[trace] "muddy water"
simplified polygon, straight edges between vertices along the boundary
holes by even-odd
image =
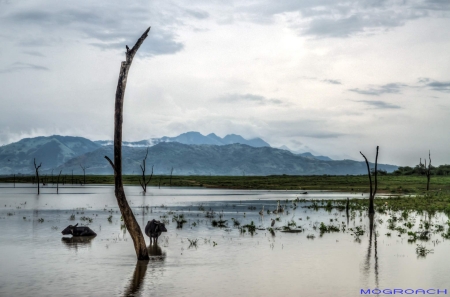
[[[369,288],[432,289],[450,290],[450,243],[437,232],[427,241],[408,242],[408,235],[388,229],[388,219],[400,218],[401,213],[376,214],[373,235],[370,236],[369,219],[364,212],[356,212],[347,219],[344,212],[320,210],[316,211],[302,207],[311,204],[298,202],[295,210],[292,199],[325,199],[366,198],[360,194],[322,192],[256,191],[193,189],[151,189],[144,197],[138,187],[126,187],[126,193],[141,228],[151,219],[167,220],[167,232],[161,236],[157,246],[148,246],[152,260],[147,263],[137,263],[131,239],[123,227],[112,186],[62,187],[58,196],[55,188],[44,188],[38,197],[32,185],[23,186],[1,185],[0,192],[0,296],[217,296],[360,296],[360,290]],[[415,224],[410,230],[418,231],[425,221],[444,226],[444,233],[448,228],[446,215],[438,214],[433,216],[411,213],[407,219]],[[61,230],[74,223],[87,225],[98,234],[95,238],[73,238],[61,235]],[[276,218],[275,229],[293,221],[304,230],[300,233],[284,233],[279,230],[272,235],[267,229]],[[233,219],[239,221],[241,226],[253,222],[259,228],[254,235],[240,232],[233,224]],[[321,222],[341,228],[345,225],[346,231],[320,235],[319,227]],[[212,219],[204,217],[208,211],[214,211],[215,219],[227,220],[227,228],[212,227]],[[183,214],[187,222],[180,230],[172,220],[174,214]],[[416,254],[416,244],[422,244],[433,252],[421,258]],[[286,210],[283,214],[267,214],[266,210],[275,210],[279,199]],[[357,226],[366,232],[357,239],[349,229]],[[197,246],[190,246],[189,240],[196,240]],[[400,220],[396,226],[402,226],[407,220]],[[263,217],[257,213],[264,207]],[[314,235],[314,239],[308,239],[307,235]],[[83,216],[93,220],[82,220]],[[72,214],[76,220],[69,220]]]

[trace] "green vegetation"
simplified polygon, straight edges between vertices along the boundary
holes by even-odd
[[[297,190],[301,191],[316,190],[328,190],[360,193],[369,191],[369,188],[367,175],[354,175],[336,176],[326,175],[304,176],[280,175],[272,176],[172,176],[172,186],[177,187],[199,187],[214,188],[247,189],[288,190]],[[399,194],[411,194],[424,193],[426,189],[426,177],[419,175],[403,175],[389,174],[378,176],[378,193]],[[431,190],[434,191],[440,190],[445,191],[450,191],[450,175],[437,175],[437,173],[431,177]],[[112,175],[86,175],[86,184],[113,184],[114,180]],[[154,175],[149,185],[155,187],[159,186],[159,181],[161,178],[161,187],[169,187],[170,181],[170,175]],[[124,175],[123,180],[125,185],[139,185],[139,175]],[[32,177],[30,176],[15,176],[15,183],[32,183]],[[13,183],[14,179],[11,175],[11,177],[1,177],[0,182],[7,183]],[[65,185],[71,186],[71,176],[67,176]],[[83,180],[83,175],[74,176],[74,181]],[[75,184],[79,187],[79,182]],[[47,186],[53,186],[51,183]]]

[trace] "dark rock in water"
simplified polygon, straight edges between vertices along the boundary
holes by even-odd
[[[78,223],[74,226],[70,225],[64,229],[61,233],[64,235],[72,235],[76,237],[81,236],[96,236],[97,234],[92,230],[88,227],[84,226],[78,227]]]

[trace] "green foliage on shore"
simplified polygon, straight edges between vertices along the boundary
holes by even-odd
[[[172,186],[177,187],[202,187],[211,188],[277,190],[297,190],[301,191],[316,190],[324,190],[359,193],[365,193],[369,191],[368,180],[367,175],[329,176],[331,175],[307,176],[273,175],[275,176],[172,176]],[[425,194],[426,184],[426,177],[417,175],[383,175],[378,177],[378,193],[407,195],[412,194]],[[442,176],[438,175],[431,178],[431,192],[440,191],[450,191],[450,176]],[[114,184],[114,177],[111,175],[86,175],[86,184]],[[170,182],[170,175],[154,175],[149,186],[158,187],[168,187]],[[139,185],[139,175],[126,175],[122,177],[125,185]],[[32,183],[33,176],[15,176],[15,183]],[[7,183],[13,183],[13,176],[0,177],[0,182]],[[73,176],[74,184],[78,185],[85,179],[80,175]],[[65,185],[72,185],[72,175],[65,175]],[[50,177],[45,177],[49,186],[53,186]],[[60,187],[64,177],[62,176],[60,180]]]

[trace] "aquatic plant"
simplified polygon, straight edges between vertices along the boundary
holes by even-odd
[[[198,248],[197,247],[197,245],[198,239],[188,239],[188,240],[190,244],[189,243],[189,248],[192,247]]]
[[[425,257],[427,254],[432,253],[433,253],[433,250],[427,249],[425,246],[418,244],[416,248],[416,253],[418,256],[419,257]]]
[[[112,217],[114,216],[110,215],[107,219],[111,224],[112,222]]]
[[[225,228],[228,227],[227,224],[227,220],[224,220],[221,219],[217,220],[212,220],[211,224],[212,224],[213,227]]]
[[[187,222],[184,218],[184,215],[183,214],[175,215],[177,214],[173,215],[172,222],[174,222],[174,220],[177,224],[177,228],[182,228],[184,223],[188,223]]]
[[[405,226],[409,229],[410,229],[415,225],[413,224],[409,221],[405,223],[404,222],[404,226]]]
[[[417,236],[416,232],[409,231],[407,234],[408,234],[409,238],[408,237],[408,242],[415,242],[417,240]]]
[[[215,216],[215,212],[213,211],[207,211],[205,217],[208,218],[214,218]]]
[[[239,227],[241,223],[236,219],[232,218],[231,219],[233,222],[233,226],[235,227]]]
[[[45,221],[43,220],[45,219],[41,218],[37,220],[38,222],[43,223]]]
[[[309,239],[314,239],[315,237],[315,235],[313,234],[308,234],[306,237]]]
[[[248,232],[253,236],[256,231],[256,227],[253,221],[250,222],[252,223],[245,225],[244,225],[239,229],[241,229],[241,233],[245,233],[245,229],[247,229]]]
[[[350,231],[354,233],[351,234],[354,235],[356,239],[359,239],[360,236],[364,235],[365,231],[361,226],[357,226],[354,228],[349,228]]]
[[[70,220],[75,220],[75,216],[76,215],[72,214],[69,219]]]
[[[83,221],[89,221],[87,222],[92,223],[93,219],[88,217],[83,216],[79,219]]]
[[[340,228],[336,226],[332,225],[326,225],[322,222],[321,222],[319,227],[320,235],[321,236],[324,234],[322,233],[339,232],[340,232]]]

